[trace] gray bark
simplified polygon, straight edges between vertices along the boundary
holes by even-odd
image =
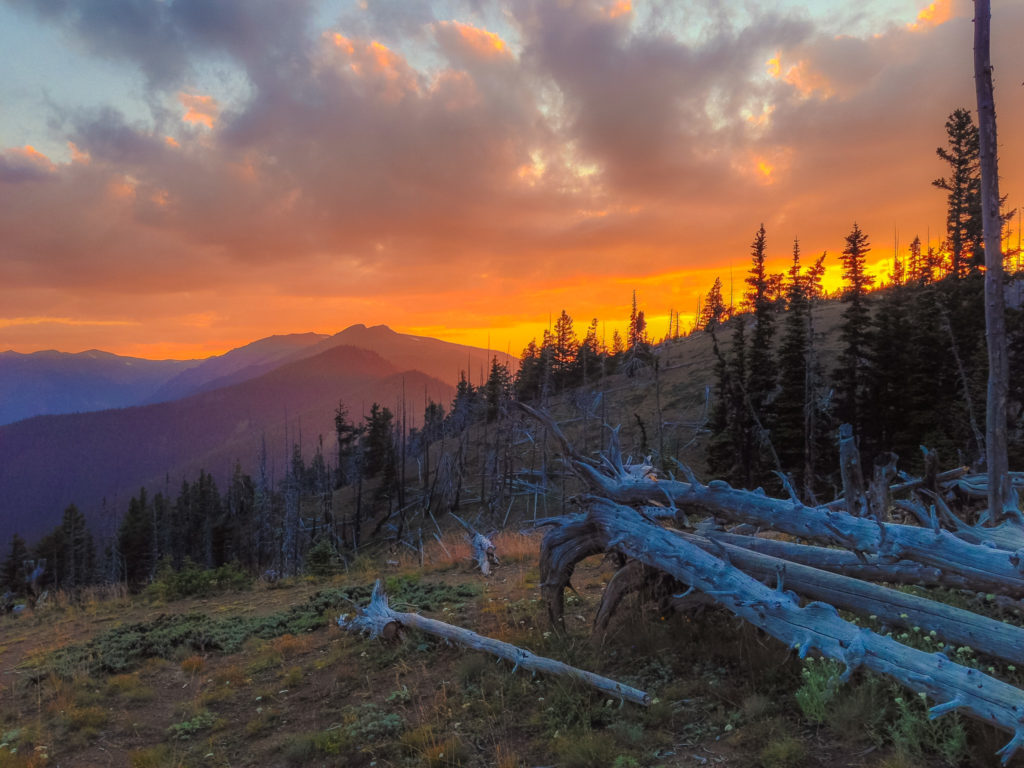
[[[940,702],[929,713],[934,717],[956,709],[1014,734],[1010,742],[999,752],[1005,764],[1024,741],[1024,692],[978,671],[954,663],[944,655],[924,653],[840,619],[835,607],[818,601],[801,606],[796,596],[784,591],[781,583],[773,590],[721,559],[664,529],[632,509],[601,499],[590,499],[587,514],[564,519],[546,535],[542,547],[542,582],[552,615],[560,613],[563,590],[576,563],[590,554],[613,550],[666,573],[713,598],[716,602],[799,652],[802,659],[813,649],[846,665],[845,679],[859,666],[887,676]]]
[[[975,0],[974,66],[979,130],[982,218],[985,248],[985,314],[989,372],[988,381],[986,425],[986,454],[988,481],[988,516],[996,523],[1009,516],[1021,520],[1008,480],[1007,434],[1007,408],[1009,373],[1005,320],[1005,304],[1001,242],[1002,222],[1000,211],[997,160],[997,137],[990,55],[990,0]]]
[[[483,636],[471,631],[413,613],[397,612],[390,608],[380,580],[375,585],[368,607],[358,610],[354,617],[340,616],[337,621],[339,627],[346,630],[369,633],[372,637],[389,636],[397,632],[399,626],[415,629],[512,662],[515,670],[521,667],[530,671],[569,677],[617,698],[646,706],[650,705],[651,697],[647,693],[597,674],[576,668],[559,661],[536,655],[529,651],[505,642]]]
[[[624,504],[662,503],[666,500],[686,510],[697,510],[725,519],[780,531],[802,538],[841,546],[857,553],[873,553],[890,562],[909,560],[962,576],[974,590],[1024,598],[1024,551],[1007,551],[969,542],[944,529],[934,529],[880,522],[821,507],[814,508],[732,488],[724,481],[713,481],[706,485],[672,480],[631,480],[609,476],[578,460],[575,465],[597,495]]]

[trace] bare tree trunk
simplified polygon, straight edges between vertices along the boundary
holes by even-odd
[[[414,613],[397,612],[390,608],[380,580],[375,585],[369,605],[363,609],[359,609],[354,617],[340,616],[337,621],[339,628],[360,632],[367,632],[372,636],[393,637],[399,625],[437,636],[471,649],[491,654],[515,664],[514,670],[520,668],[545,674],[565,676],[623,700],[646,706],[651,704],[650,694],[594,673],[571,666],[559,661],[535,655],[529,651],[499,640],[483,636],[468,630]]]
[[[1006,422],[1009,370],[1004,311],[1005,307],[1001,242],[1001,224],[997,161],[997,139],[989,45],[991,12],[989,0],[975,0],[974,68],[979,126],[982,216],[985,248],[985,305],[989,372],[987,409],[986,450],[988,478],[988,518],[998,522],[1008,514],[1020,517],[1012,498],[1008,478],[1007,433]]]

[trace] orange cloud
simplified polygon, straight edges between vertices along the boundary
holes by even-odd
[[[74,142],[70,141],[67,142],[73,163],[86,163],[90,162],[91,158],[88,152],[84,152],[79,149]]]
[[[182,118],[185,123],[198,123],[204,125],[208,128],[212,128],[220,112],[220,108],[217,102],[212,96],[192,93],[178,92],[178,98],[181,104],[185,107],[186,111]]]
[[[26,145],[23,147],[4,150],[2,154],[9,160],[23,167],[28,167],[37,172],[51,173],[56,171],[56,166],[47,156],[37,150],[31,145]]]
[[[120,200],[129,200],[135,197],[137,182],[133,177],[127,175],[117,179],[112,180],[108,186],[108,191],[113,198]]]
[[[509,57],[511,54],[504,40],[498,35],[487,30],[457,21],[442,21],[437,23],[438,29],[443,33],[447,31],[454,33],[465,47],[481,58]]]
[[[416,72],[410,67],[403,56],[376,40],[354,40],[338,33],[334,33],[326,36],[334,48],[347,62],[347,69],[376,90],[387,102],[394,102],[409,94],[418,93],[420,89]]]
[[[930,3],[927,7],[920,11],[915,22],[910,23],[908,27],[912,30],[916,31],[930,27],[938,26],[950,20],[953,15],[952,0],[935,0],[935,2]]]
[[[821,73],[813,70],[807,60],[801,60],[789,68],[783,78],[784,81],[795,88],[801,97],[810,98],[817,93],[821,98],[826,99],[832,96],[834,92],[827,78]]]
[[[618,18],[632,14],[633,10],[632,4],[630,0],[618,0],[607,8],[605,10],[605,15],[610,19]]]

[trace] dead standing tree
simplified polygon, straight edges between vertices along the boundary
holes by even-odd
[[[999,193],[997,161],[997,138],[990,52],[990,0],[975,0],[974,68],[979,127],[982,219],[985,251],[985,310],[989,373],[988,379],[986,429],[986,463],[988,475],[988,508],[986,517],[998,521],[1010,516],[1022,520],[1009,482],[1007,450],[1007,407],[1009,376],[1008,355],[1005,324],[1005,306],[1001,242],[1002,222]]]

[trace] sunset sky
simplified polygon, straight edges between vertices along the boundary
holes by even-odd
[[[0,0],[0,350],[101,350],[146,357],[205,357],[274,333],[336,331],[358,322],[518,353],[564,307],[582,328],[595,316],[611,331],[625,323],[634,289],[657,337],[665,333],[670,308],[690,317],[717,275],[741,285],[754,232],[764,222],[773,269],[781,272],[797,235],[807,260],[827,249],[833,269],[854,220],[872,239],[872,259],[891,260],[896,237],[903,252],[915,234],[937,243],[944,233],[945,197],[929,183],[949,171],[934,150],[945,143],[944,121],[956,107],[974,107],[972,3],[960,0],[720,2],[716,0],[453,0],[432,3],[406,0]],[[1002,192],[1014,208],[1024,197],[1024,0],[993,2],[993,41]]]

